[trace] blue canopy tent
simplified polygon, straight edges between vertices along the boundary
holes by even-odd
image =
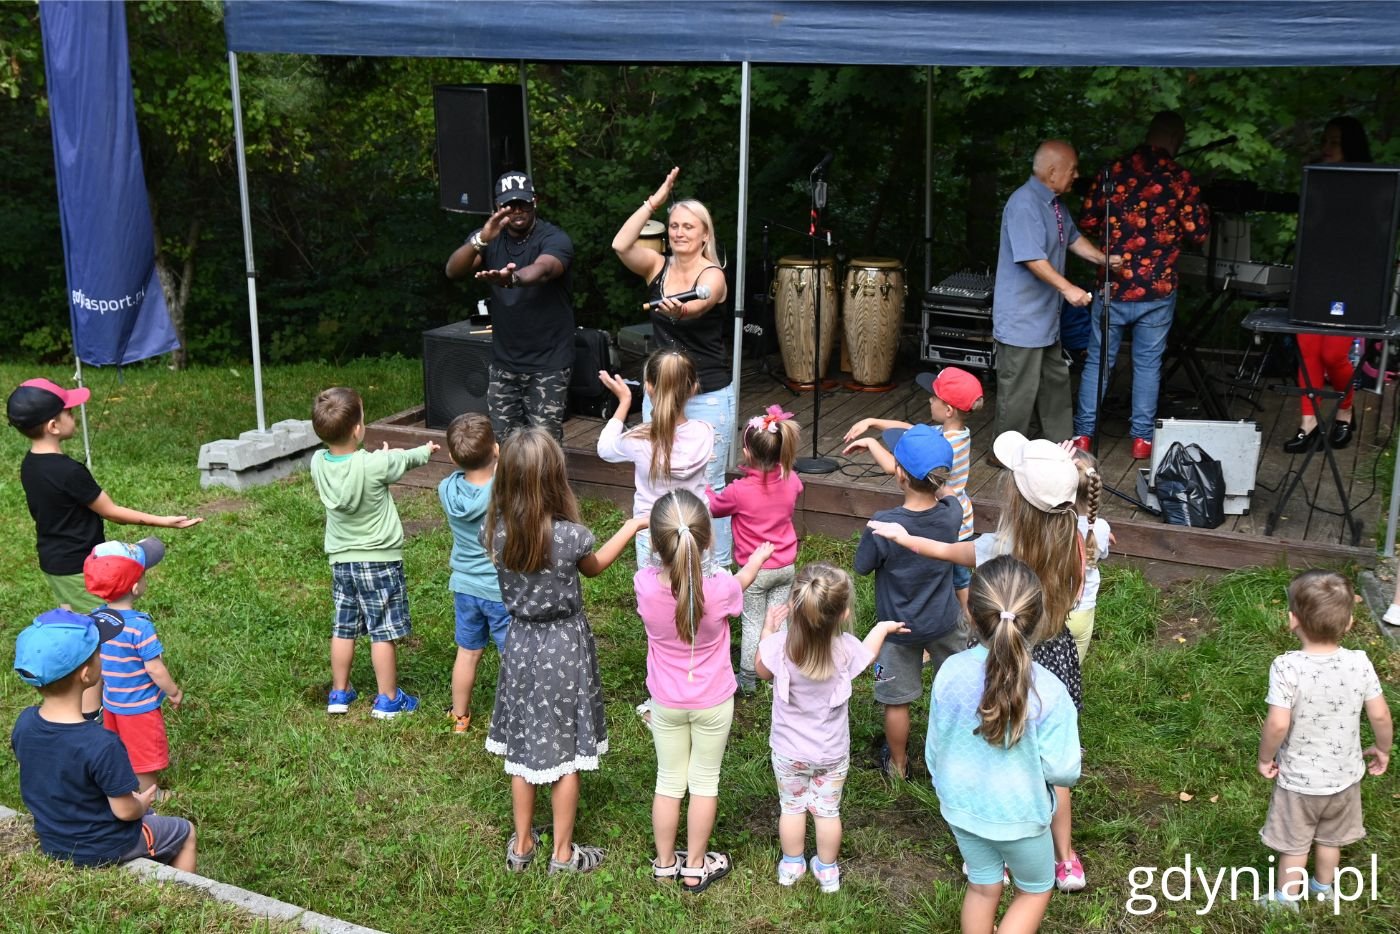
[[[736,258],[734,379],[737,394],[745,295],[750,65],[821,62],[852,65],[1249,67],[1400,65],[1400,2],[1392,0],[1304,0],[1276,3],[1206,0],[1099,2],[1095,0],[1037,0],[914,2],[779,0],[476,0],[455,3],[436,0],[225,0],[225,22],[232,87],[253,341],[255,388],[259,429],[264,427],[253,259],[237,68],[238,52],[475,58],[489,60],[734,63],[740,66],[742,88]],[[1386,554],[1393,553],[1400,498],[1400,474],[1392,491]],[[930,168],[925,169],[925,243],[930,239]],[[1092,38],[1108,34],[1133,37],[1130,43],[1102,43]]]

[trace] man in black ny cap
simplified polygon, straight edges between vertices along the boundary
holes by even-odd
[[[574,350],[574,317],[570,299],[573,244],[564,230],[537,217],[535,194],[531,179],[522,171],[508,171],[498,178],[494,186],[496,211],[447,260],[446,273],[450,279],[462,279],[471,273],[492,287],[493,362],[490,368],[487,402],[494,432],[499,443],[521,427],[546,427],[561,443]]]

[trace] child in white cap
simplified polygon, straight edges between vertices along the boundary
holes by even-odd
[[[993,445],[993,454],[1009,471],[997,532],[980,536],[972,542],[947,543],[911,536],[900,524],[870,521],[870,530],[924,556],[974,567],[1001,555],[1012,555],[1027,564],[1041,580],[1045,611],[1039,625],[1032,631],[1032,659],[1061,679],[1077,709],[1082,709],[1082,688],[1078,653],[1066,621],[1082,590],[1086,565],[1084,538],[1079,534],[1076,507],[1080,474],[1069,452],[1054,442],[1042,439],[1030,440],[1015,430],[999,434]],[[1056,885],[1062,892],[1078,891],[1086,885],[1082,864],[1072,847],[1069,788],[1056,787],[1057,807],[1051,826],[1056,862]]]

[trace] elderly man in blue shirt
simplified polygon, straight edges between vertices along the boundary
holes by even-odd
[[[993,335],[996,342],[997,434],[1010,430],[1058,442],[1073,437],[1073,411],[1069,370],[1059,345],[1061,299],[1077,306],[1089,306],[1094,296],[1063,277],[1067,250],[1096,265],[1121,265],[1121,257],[1108,257],[1078,233],[1069,209],[1059,200],[1078,176],[1078,157],[1072,146],[1058,139],[1042,142],[1034,155],[1032,176],[1008,198],[1002,218],[993,308]],[[1031,435],[1032,416],[1038,416],[1041,432]]]

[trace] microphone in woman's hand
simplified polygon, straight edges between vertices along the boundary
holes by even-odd
[[[711,288],[701,283],[693,290],[648,302],[642,304],[642,310],[653,311],[661,307],[667,299],[684,303],[694,299],[707,300],[711,295]]]

